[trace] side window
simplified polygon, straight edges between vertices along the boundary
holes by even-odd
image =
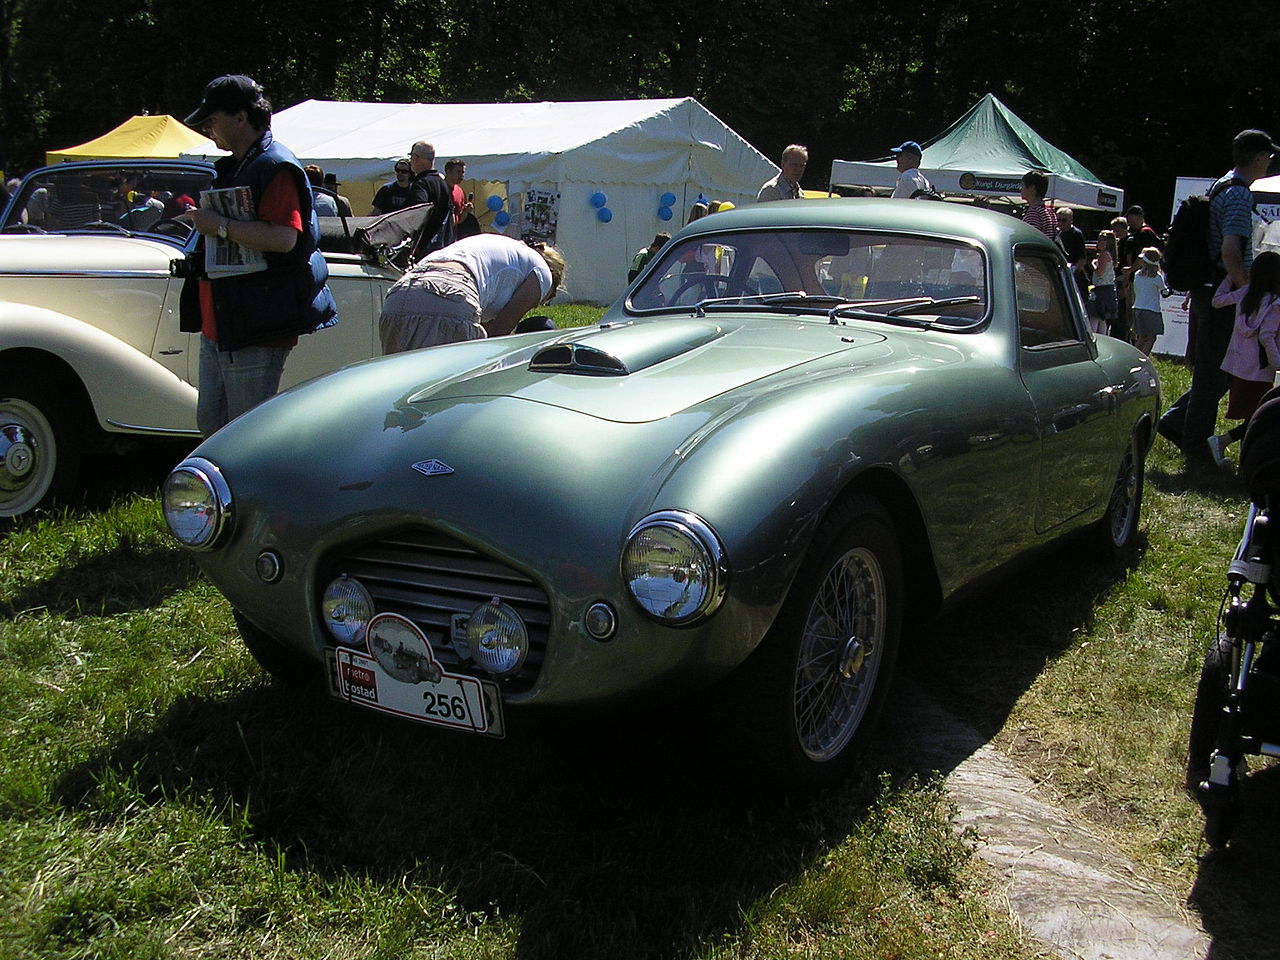
[[[1055,261],[1047,257],[1020,255],[1015,260],[1015,285],[1020,335],[1022,347],[1034,347],[1053,343],[1078,342],[1082,339],[1075,322],[1068,298],[1068,290],[1063,273]]]

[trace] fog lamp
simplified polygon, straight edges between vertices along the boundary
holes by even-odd
[[[474,662],[495,676],[507,676],[517,671],[523,663],[528,652],[528,637],[526,628],[518,613],[509,605],[496,598],[476,608],[470,616],[467,627],[467,644]]]
[[[366,630],[369,622],[376,612],[373,600],[367,589],[357,580],[343,574],[331,582],[325,589],[322,599],[322,613],[325,626],[337,642],[348,646],[359,647],[364,645]]]

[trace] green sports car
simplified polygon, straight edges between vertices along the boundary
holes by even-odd
[[[477,734],[498,735],[534,707],[584,708],[684,698],[758,774],[785,785],[821,785],[847,772],[875,725],[903,632],[1037,551],[1076,533],[1095,538],[1111,554],[1131,554],[1137,540],[1144,471],[1160,397],[1154,365],[1127,343],[1090,334],[1068,267],[1054,243],[1012,217],[946,203],[868,199],[768,203],[712,215],[680,231],[596,325],[442,346],[356,364],[289,390],[246,414],[205,442],[167,478],[163,502],[169,526],[231,603],[246,645],[269,672],[365,708]]]

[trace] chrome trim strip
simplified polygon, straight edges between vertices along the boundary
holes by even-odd
[[[124,423],[107,418],[107,423],[114,427],[133,432],[153,434],[159,434],[184,437],[188,436],[195,437],[201,436],[199,429],[188,429],[148,426]]]
[[[0,276],[18,278],[26,277],[39,278],[57,277],[62,278],[74,278],[105,279],[110,278],[133,279],[143,278],[147,279],[158,278],[170,279],[171,275],[168,270],[143,271],[139,270],[95,270],[73,271],[49,269],[51,270],[0,271]]]

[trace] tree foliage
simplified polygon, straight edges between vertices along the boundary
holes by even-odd
[[[0,0],[0,160],[10,169],[37,164],[45,151],[95,137],[136,112],[185,114],[209,78],[225,72],[246,72],[264,84],[278,109],[308,98],[459,102],[694,96],[771,158],[792,141],[811,146],[808,186],[822,186],[832,158],[877,158],[903,139],[924,140],[939,132],[987,91],[997,95],[1045,137],[1151,210],[1166,215],[1174,175],[1217,175],[1229,166],[1229,139],[1237,129],[1256,125],[1280,134],[1274,111],[1280,78],[1270,65],[1277,38],[1273,0],[1238,0],[1229,11],[1195,0],[1077,0],[1068,7],[1018,0],[879,0],[707,1],[691,6],[647,0],[568,0],[536,8],[489,0],[453,7],[400,0],[335,0],[321,11],[298,0],[222,0],[213,23],[209,6],[187,0]]]

